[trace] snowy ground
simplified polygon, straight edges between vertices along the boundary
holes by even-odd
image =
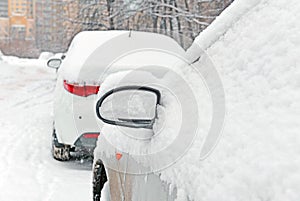
[[[0,62],[0,83],[1,87],[0,92],[0,140],[1,144],[0,149],[0,200],[3,201],[63,201],[70,200],[75,201],[92,200],[92,183],[91,164],[81,164],[77,162],[64,163],[58,162],[52,159],[50,151],[51,142],[50,138],[52,126],[52,108],[53,92],[55,84],[55,72],[42,67],[40,61],[20,61],[15,65],[9,65]]]

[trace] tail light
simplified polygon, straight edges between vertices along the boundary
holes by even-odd
[[[65,79],[63,84],[65,89],[69,92],[76,95],[86,97],[95,94],[97,94],[99,90],[100,86],[94,85],[80,85],[76,83],[69,83]]]
[[[93,138],[99,138],[97,137],[101,134],[99,133],[87,133],[82,136],[85,138],[90,138],[88,139]]]

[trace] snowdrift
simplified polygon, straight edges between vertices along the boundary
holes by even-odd
[[[199,66],[206,66],[206,56],[202,54],[204,49],[213,62],[221,77],[226,95],[227,118],[222,138],[214,151],[206,160],[201,161],[196,158],[200,145],[197,139],[186,156],[178,162],[172,169],[168,169],[162,173],[162,178],[178,187],[178,200],[194,200],[199,201],[222,200],[226,201],[255,200],[300,200],[300,126],[299,122],[300,116],[300,56],[300,22],[300,2],[296,0],[287,1],[281,0],[274,1],[270,0],[253,1],[241,0],[236,0],[211,26],[196,39],[194,44],[188,52],[192,62],[201,56]]]

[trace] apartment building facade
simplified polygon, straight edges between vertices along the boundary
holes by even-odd
[[[35,40],[35,31],[34,33],[35,27],[35,0],[8,0],[8,7],[9,29],[9,34],[10,38],[12,41],[17,40]]]
[[[8,40],[9,36],[9,26],[8,9],[8,1],[6,0],[2,1],[0,1],[0,41],[3,41]]]

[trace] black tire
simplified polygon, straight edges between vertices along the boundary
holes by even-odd
[[[53,130],[52,141],[52,155],[55,160],[62,161],[69,161],[71,158],[70,149],[72,148],[68,145],[65,145],[58,142],[58,140],[56,136],[55,130]]]
[[[100,201],[101,196],[101,192],[104,186],[104,185],[107,181],[107,176],[105,170],[105,168],[101,160],[97,160],[95,164],[93,170],[93,201]]]

